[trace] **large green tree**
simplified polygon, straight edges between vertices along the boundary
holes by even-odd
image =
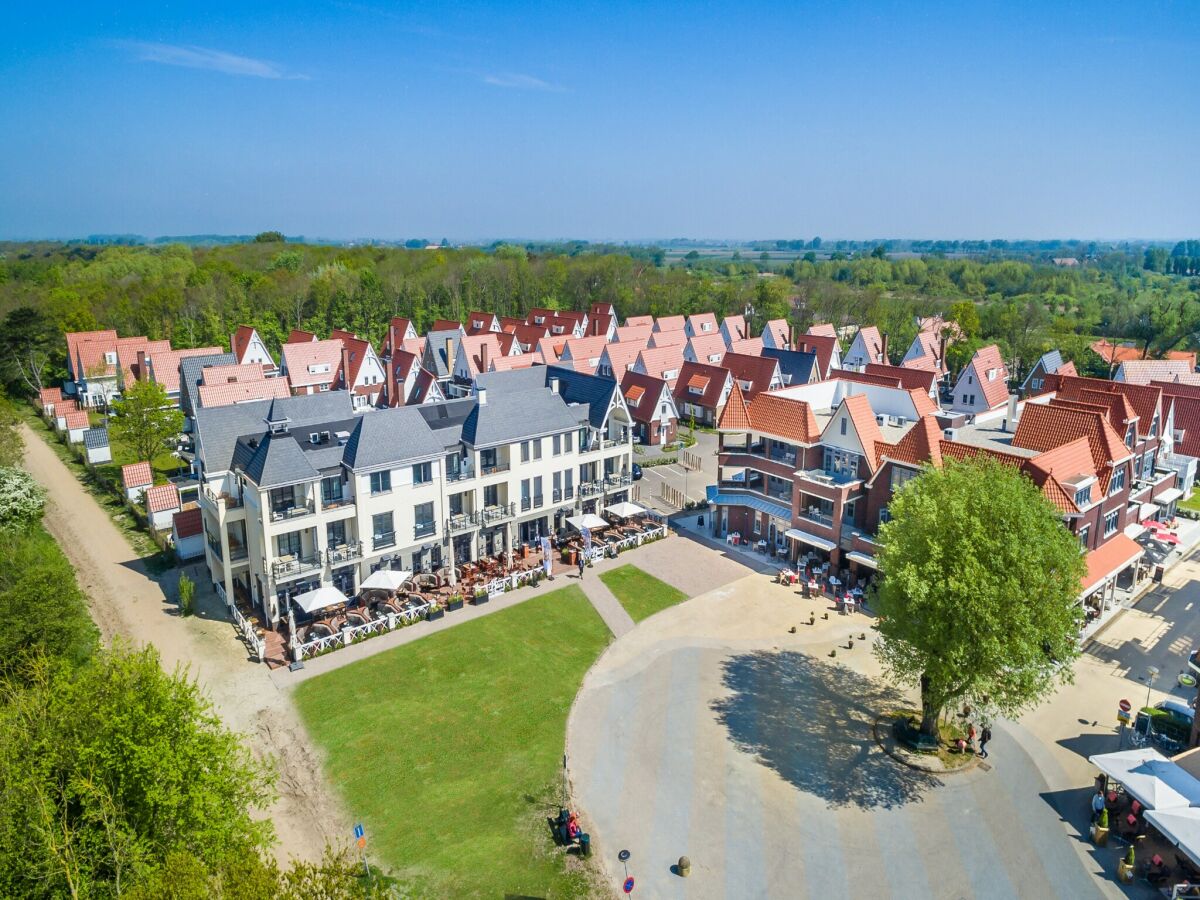
[[[184,420],[183,414],[171,405],[163,387],[155,381],[139,381],[130,386],[115,405],[115,414],[108,425],[113,438],[127,444],[137,455],[138,460],[153,461],[176,437],[183,430]]]
[[[1031,481],[1013,467],[983,458],[969,461],[947,461],[942,469],[929,468],[898,491],[889,504],[890,521],[880,529],[879,565],[882,576],[875,599],[881,636],[874,650],[891,677],[920,687],[923,732],[934,735],[942,709],[963,699],[1002,714],[1012,714],[1046,696],[1060,682],[1071,679],[1071,661],[1078,655],[1079,595],[1085,565],[1076,539],[1063,527],[1061,514]]]

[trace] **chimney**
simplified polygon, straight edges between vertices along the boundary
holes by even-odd
[[[1018,424],[1020,411],[1017,394],[1013,393],[1008,396],[1008,405],[1005,426],[1006,430],[1010,428],[1015,431]]]
[[[147,357],[144,350],[138,350],[136,354],[136,360],[137,372],[136,377],[138,381],[143,381],[147,380]]]
[[[788,345],[787,349],[791,349],[795,347],[797,343],[796,336],[796,328],[794,324],[789,326]]]
[[[939,357],[938,361],[940,366],[944,369],[946,367],[945,360],[946,360],[947,340],[947,336],[943,333],[939,340]]]
[[[449,337],[445,339],[445,352],[446,364],[448,372],[452,373],[454,366],[454,338]]]
[[[888,348],[889,337],[887,332],[883,332],[881,336],[881,363],[884,365],[889,365]]]
[[[552,377],[549,381],[549,387],[553,394],[559,394],[560,386],[560,381],[558,377]]]
[[[486,341],[481,343],[480,354],[480,372],[485,374],[488,370],[488,346]]]
[[[487,388],[476,387],[477,402],[480,407],[487,404]]]

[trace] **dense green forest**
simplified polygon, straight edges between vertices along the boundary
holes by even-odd
[[[1151,355],[1194,345],[1200,317],[1199,243],[1108,251],[1075,267],[1057,267],[1037,258],[948,258],[938,255],[892,257],[884,245],[859,253],[803,251],[790,260],[684,258],[666,266],[659,250],[564,245],[418,249],[286,243],[277,232],[241,244],[124,246],[52,243],[0,244],[0,316],[4,316],[8,383],[28,392],[12,360],[34,346],[48,348],[52,369],[61,364],[62,331],[112,327],[122,334],[171,339],[177,347],[225,344],[238,323],[252,324],[275,347],[294,326],[324,333],[335,327],[351,329],[379,343],[391,315],[409,316],[421,331],[440,318],[461,319],[473,308],[520,317],[532,306],[578,309],[599,301],[615,303],[620,316],[714,311],[719,315],[753,309],[752,327],[770,318],[789,318],[801,331],[815,321],[876,324],[890,334],[893,354],[902,354],[914,332],[913,316],[941,312],[957,320],[970,339],[954,353],[959,363],[981,342],[996,341],[1021,372],[1044,350],[1057,346],[1089,372],[1102,364],[1085,349],[1097,335],[1136,341]]]

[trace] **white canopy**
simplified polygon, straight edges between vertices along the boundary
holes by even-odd
[[[833,550],[836,546],[835,542],[819,536],[813,535],[798,529],[793,528],[785,531],[785,537],[828,551]]]
[[[599,516],[591,513],[581,515],[568,518],[566,522],[580,532],[585,528],[592,530],[602,529],[608,527],[609,523]]]
[[[373,590],[382,590],[397,591],[403,583],[410,578],[412,573],[407,571],[386,569],[379,569],[368,576],[360,585],[360,589]]]
[[[1193,807],[1164,810],[1148,810],[1145,815],[1146,820],[1178,847],[1196,864],[1200,866],[1200,809]]]
[[[607,506],[606,511],[619,518],[624,519],[643,514],[647,511],[645,508],[636,503],[626,501]]]
[[[332,606],[346,603],[347,598],[335,588],[324,586],[291,598],[304,613],[311,613]]]
[[[1127,792],[1149,809],[1161,810],[1183,808],[1200,804],[1200,781],[1153,748],[1142,748],[1092,756],[1088,760],[1109,777],[1122,784]]]

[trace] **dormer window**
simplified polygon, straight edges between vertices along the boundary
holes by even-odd
[[[1150,436],[1153,437],[1157,436],[1159,427],[1159,415],[1156,413],[1153,419],[1150,432]]]
[[[1125,439],[1125,445],[1130,448],[1133,446],[1135,433],[1133,424],[1127,428]]]
[[[1090,501],[1090,497],[1091,489],[1089,484],[1089,486],[1076,490],[1074,497],[1074,501],[1077,506],[1086,506]]]

